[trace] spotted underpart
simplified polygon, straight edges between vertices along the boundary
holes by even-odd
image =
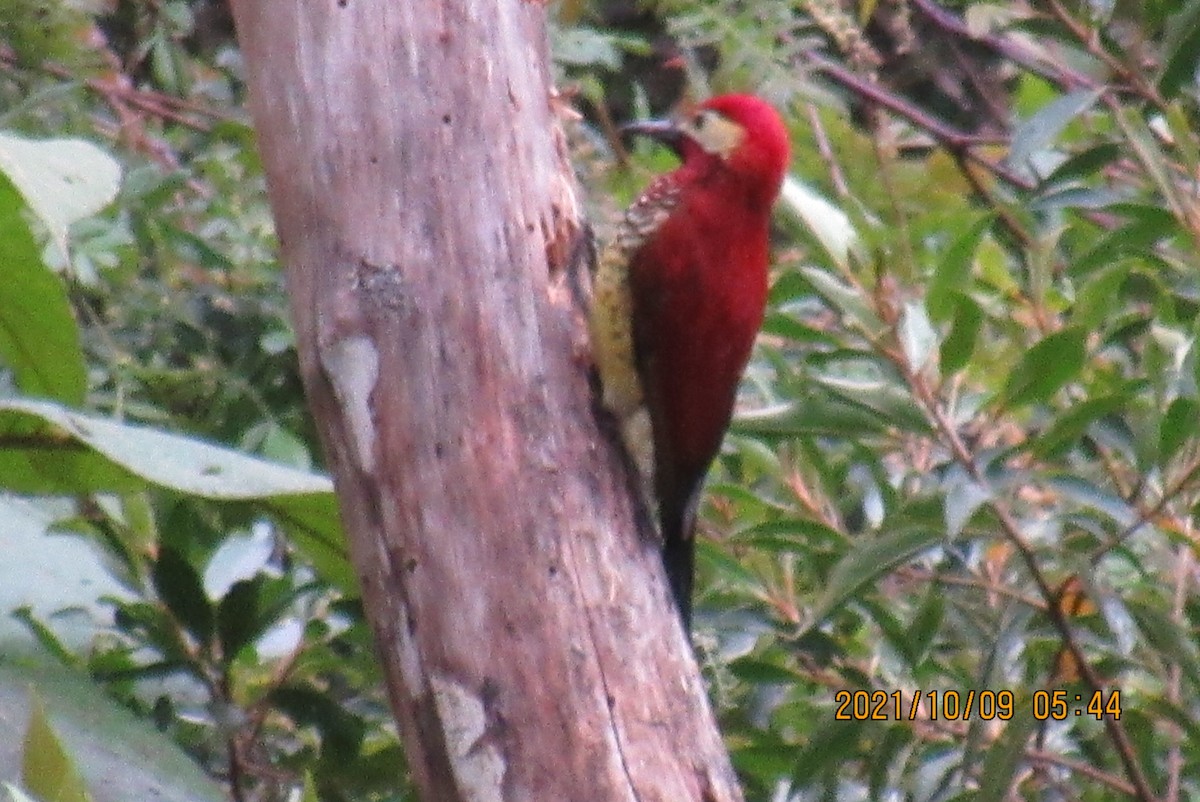
[[[670,174],[656,179],[625,212],[611,242],[602,252],[593,281],[591,324],[594,353],[602,384],[604,405],[616,418],[620,426],[623,442],[638,471],[646,503],[653,509],[653,477],[654,469],[653,434],[636,361],[629,268],[633,254],[666,220],[678,204],[681,194],[680,187]]]
[[[664,571],[686,632],[690,624],[694,568],[696,511],[706,473],[717,454],[732,415],[737,388],[764,316],[768,287],[770,213],[789,161],[788,132],[776,110],[753,95],[730,94],[710,98],[676,121],[645,121],[625,127],[629,133],[651,137],[670,148],[681,162],[673,172],[654,181],[626,213],[610,246],[603,251],[593,280],[592,345],[603,388],[603,403],[618,420],[624,443],[641,476],[647,506],[655,514],[661,536]]]

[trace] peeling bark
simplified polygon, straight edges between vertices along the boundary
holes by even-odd
[[[579,234],[579,211],[548,74],[543,7],[518,0],[327,0],[234,0],[234,8],[284,261],[306,390],[337,488],[347,535],[415,780],[428,800],[660,800],[741,800],[694,661],[672,607],[652,536],[641,529],[622,461],[598,430],[581,342],[583,321],[565,289],[564,262]]]

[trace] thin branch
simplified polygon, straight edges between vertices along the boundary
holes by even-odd
[[[929,21],[942,30],[964,39],[981,44],[1021,67],[1049,81],[1065,91],[1100,88],[1102,84],[1090,76],[1063,64],[1047,61],[1015,39],[988,33],[979,34],[970,30],[962,19],[938,5],[934,0],[910,0],[911,4]]]
[[[1089,661],[1076,637],[1067,614],[1059,604],[1059,593],[1044,574],[1032,547],[1026,542],[1019,524],[1006,504],[995,498],[985,503],[995,516],[1005,537],[1014,547],[1046,605],[1045,612],[1065,648],[1072,656],[1085,683],[1091,692],[1102,692],[1104,684]],[[884,354],[895,364],[961,468],[983,488],[989,485],[987,477],[960,436],[954,424],[944,412],[924,378],[914,370],[898,349],[885,349]],[[1140,802],[1155,802],[1156,798],[1141,767],[1133,746],[1120,720],[1112,716],[1103,716],[1104,726]]]
[[[816,106],[812,103],[808,103],[806,109],[809,122],[819,153],[826,166],[827,171],[836,193],[843,199],[850,197],[849,186],[840,165],[837,161],[827,133],[818,113]]]
[[[1169,721],[1167,735],[1169,746],[1166,761],[1167,787],[1164,797],[1165,802],[1179,802],[1182,782],[1181,776],[1184,766],[1182,751],[1183,731],[1177,724]],[[1173,597],[1172,618],[1177,624],[1184,625],[1186,617],[1184,611],[1188,595],[1187,590],[1194,565],[1194,556],[1190,543],[1178,548],[1179,556],[1174,569],[1174,580],[1175,584]],[[1182,667],[1178,661],[1170,665],[1166,694],[1168,702],[1177,706],[1181,703]],[[1191,541],[1191,519],[1185,523]]]
[[[966,133],[947,124],[875,83],[852,72],[810,49],[803,54],[803,58],[824,74],[839,84],[877,105],[907,120],[933,137],[937,143],[949,151],[983,167],[1007,183],[1019,189],[1030,190],[1036,188],[1036,183],[1001,163],[985,158],[974,149],[978,146],[995,143],[995,139]]]
[[[82,80],[82,84],[102,97],[112,106],[114,100],[120,100],[145,112],[152,116],[202,131],[211,131],[212,123],[232,119],[228,113],[194,101],[151,90],[138,89],[125,74],[101,78],[87,78]],[[64,66],[51,63],[44,63],[34,68],[41,72],[64,80],[77,81],[81,79]],[[18,71],[22,68],[13,49],[0,44],[0,63],[7,71]]]
[[[1165,109],[1167,104],[1154,86],[1148,83],[1140,72],[1126,64],[1100,45],[1098,31],[1075,19],[1061,4],[1058,0],[1049,0],[1048,4],[1055,19],[1062,24],[1090,55],[1104,63],[1119,80],[1144,99],[1161,109]]]
[[[1132,784],[1119,777],[1103,771],[1085,762],[1071,759],[1055,753],[1037,749],[1027,749],[1024,756],[1031,761],[1039,762],[1064,768],[1074,773],[1085,776],[1112,789],[1130,796],[1138,796],[1138,789]]]
[[[961,586],[981,590],[989,594],[1005,597],[1034,610],[1044,611],[1047,605],[1044,601],[1024,594],[1008,585],[973,576],[962,576],[940,573],[910,566],[898,569],[896,573],[900,576],[914,579],[919,581]]]
[[[1090,557],[1091,564],[1095,564],[1114,548],[1130,537],[1133,533],[1159,516],[1176,496],[1188,488],[1200,475],[1200,459],[1196,459],[1188,466],[1181,477],[1169,488],[1164,489],[1159,499],[1153,505],[1146,507],[1137,504],[1137,516],[1119,533],[1097,547]]]

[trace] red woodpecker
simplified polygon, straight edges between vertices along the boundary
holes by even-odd
[[[663,542],[663,563],[686,630],[690,624],[694,553],[694,522],[701,483],[719,448],[732,413],[737,387],[763,318],[767,292],[769,214],[780,189],[789,158],[788,132],[774,108],[755,96],[731,94],[713,98],[699,105],[686,119],[676,123],[655,121],[633,124],[625,130],[655,138],[671,147],[682,161],[677,169],[654,180],[625,214],[612,243],[603,252],[594,278],[590,328],[605,404],[619,422],[625,446],[640,473],[647,498],[656,511]]]

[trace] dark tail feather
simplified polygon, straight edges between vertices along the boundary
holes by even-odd
[[[663,521],[663,562],[668,581],[686,634],[691,635],[692,606],[695,554],[694,507],[688,503],[678,516],[671,516]]]
[[[695,544],[693,537],[673,537],[664,541],[663,560],[667,576],[685,632],[691,634],[692,602]]]

